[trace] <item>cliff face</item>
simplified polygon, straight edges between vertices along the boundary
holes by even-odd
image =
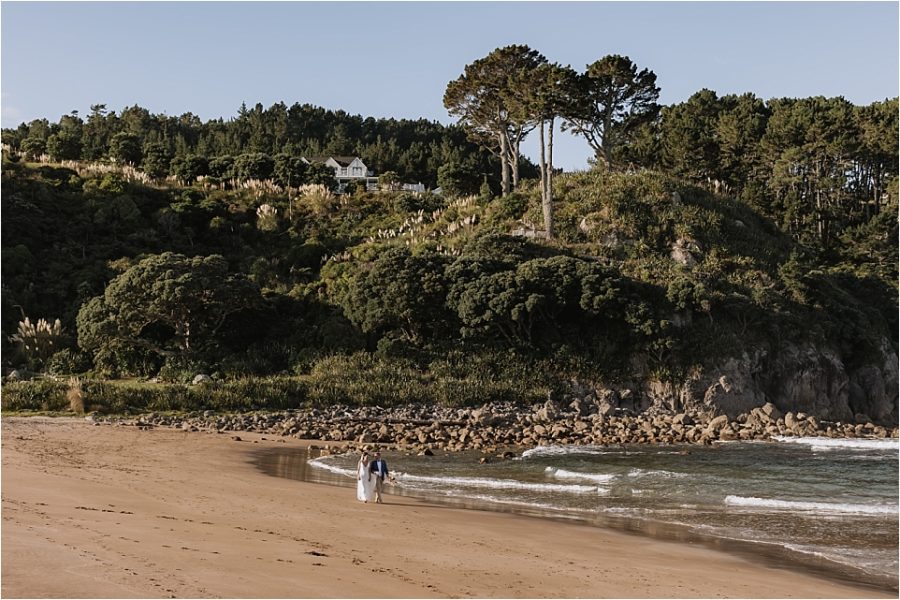
[[[704,367],[679,384],[666,383],[646,377],[638,384],[624,385],[626,389],[612,395],[618,402],[617,407],[640,411],[656,408],[673,411],[685,410],[727,415],[731,420],[771,401],[782,412],[804,413],[829,421],[866,421],[896,426],[898,419],[898,355],[884,339],[880,360],[851,370],[847,368],[838,353],[830,348],[817,348],[811,344],[788,345],[773,353],[760,350],[725,359]]]

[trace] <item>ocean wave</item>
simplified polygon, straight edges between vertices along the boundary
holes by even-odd
[[[520,458],[525,459],[536,457],[558,456],[585,455],[622,454],[624,450],[618,449],[610,449],[610,447],[589,445],[566,445],[562,446],[539,446],[523,451]]]
[[[897,572],[897,555],[892,552],[877,552],[870,548],[840,547],[833,547],[817,545],[806,545],[791,543],[785,543],[783,547],[794,552],[816,556],[832,562],[851,566],[873,574]]]
[[[311,467],[322,469],[337,474],[353,478],[355,477],[355,469],[343,468],[324,462],[330,456],[323,456],[308,461],[308,463]]]
[[[632,477],[645,477],[649,476],[669,478],[682,478],[690,476],[686,473],[681,473],[662,470],[650,470],[635,468],[628,471],[627,476]]]
[[[780,500],[754,497],[746,497],[730,495],[725,498],[725,504],[732,506],[751,507],[763,509],[803,511],[814,512],[824,512],[848,514],[897,514],[898,510],[897,505],[855,504]]]
[[[526,482],[508,479],[502,479],[467,477],[413,475],[408,473],[394,473],[399,483],[420,483],[437,484],[441,486],[459,486],[477,488],[520,490],[542,492],[555,492],[579,494],[605,494],[607,490],[594,486],[571,484],[559,484]]]
[[[779,442],[811,446],[813,450],[833,450],[837,449],[856,450],[880,450],[885,451],[896,450],[900,450],[900,440],[890,438],[878,439],[844,438],[810,437],[798,437],[774,436],[772,439]]]
[[[547,466],[545,472],[557,479],[579,480],[590,481],[601,484],[609,483],[618,476],[611,474],[587,473],[576,472]]]
[[[463,498],[469,500],[475,500],[495,504],[500,504],[516,506],[532,509],[546,510],[565,513],[585,513],[590,511],[582,509],[576,509],[569,507],[564,507],[548,503],[523,501],[508,497],[494,496],[486,494],[468,493],[462,493],[458,492],[447,493],[452,497]]]

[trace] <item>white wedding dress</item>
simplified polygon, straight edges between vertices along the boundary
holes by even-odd
[[[357,474],[358,478],[357,489],[357,500],[365,502],[373,502],[375,497],[375,475],[369,472],[370,464],[359,462],[357,468]]]

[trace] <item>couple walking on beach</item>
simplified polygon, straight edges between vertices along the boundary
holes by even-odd
[[[379,452],[374,452],[374,460],[370,461],[368,452],[363,452],[357,466],[357,477],[358,481],[357,490],[357,499],[366,503],[373,501],[377,503],[382,503],[382,497],[384,482],[388,475],[388,470],[386,462],[382,459]]]

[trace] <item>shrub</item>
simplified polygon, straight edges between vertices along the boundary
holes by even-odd
[[[177,383],[191,383],[193,379],[198,373],[209,373],[209,367],[205,362],[180,355],[168,356],[159,372],[159,378],[165,381]]]
[[[39,319],[36,323],[32,323],[28,317],[19,322],[16,334],[10,336],[10,341],[19,345],[30,366],[34,367],[43,365],[44,361],[54,354],[64,344],[64,337],[63,328],[60,320],[56,319],[52,324],[43,318]]]
[[[38,380],[8,383],[3,386],[2,401],[2,410],[59,411],[65,410],[68,406],[66,395],[68,385],[50,379]]]
[[[68,375],[86,372],[91,368],[91,362],[89,356],[81,352],[67,348],[52,355],[45,364],[45,370],[49,373],[55,375]]]

